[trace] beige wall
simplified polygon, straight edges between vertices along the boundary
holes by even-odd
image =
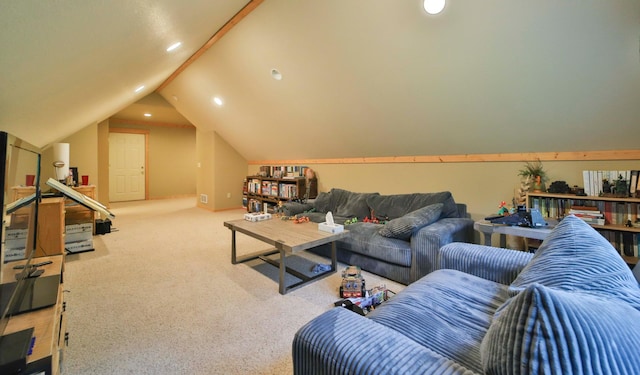
[[[196,131],[194,127],[180,127],[131,124],[121,121],[116,122],[110,121],[109,128],[131,129],[144,130],[148,132],[148,185],[149,199],[156,199],[196,195]],[[107,151],[106,173],[108,177],[108,153]],[[100,145],[105,141],[101,139]]]
[[[96,192],[98,200],[99,201],[109,207],[109,151],[109,119],[98,123],[97,159],[98,165],[98,181],[105,182],[100,184],[100,189]]]
[[[84,175],[89,175],[89,183],[96,186],[96,193],[99,194],[101,184],[99,180],[97,150],[96,146],[98,143],[98,125],[94,124],[86,127],[70,136],[60,140],[58,143],[69,143],[69,157],[70,167],[77,167],[79,176]],[[53,164],[53,148],[51,145],[42,150],[42,168],[41,177],[42,187],[45,191],[49,189],[48,185],[44,185],[49,178],[55,178]]]
[[[309,165],[316,173],[318,179],[319,191],[328,191],[334,187],[361,192],[379,192],[383,194],[422,192],[451,191],[456,201],[460,203],[466,203],[470,214],[477,220],[497,212],[499,203],[504,200],[510,203],[520,183],[518,172],[524,166],[525,162],[478,162],[474,163],[401,163],[379,164],[317,164]],[[543,162],[551,181],[564,180],[570,185],[582,186],[582,170],[617,170],[640,169],[639,161],[591,161],[587,162]],[[259,165],[248,165],[249,175],[255,174],[259,169]]]
[[[197,131],[197,163],[198,167],[197,178],[198,206],[215,211],[242,207],[242,188],[243,180],[246,176],[247,161],[221,137],[215,131]],[[201,199],[203,194],[207,196],[206,204]]]

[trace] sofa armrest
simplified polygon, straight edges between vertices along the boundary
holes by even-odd
[[[284,215],[289,216],[293,216],[302,213],[311,209],[315,206],[311,203],[289,202],[287,202],[283,204],[283,211]]]
[[[534,254],[521,251],[487,246],[467,243],[459,243],[455,242],[444,246],[440,249],[440,268],[445,269],[453,269],[506,285],[510,284],[517,276],[531,259]]]
[[[322,314],[305,325],[295,334],[292,346],[292,350],[294,374],[312,375],[317,374],[460,374],[471,375],[471,371],[421,345],[392,329],[341,307],[337,307]]]
[[[412,255],[410,282],[414,282],[429,273],[439,268],[440,263],[439,256],[439,251],[442,246],[452,242],[472,242],[473,236],[473,220],[468,218],[445,218],[420,229],[410,238]]]

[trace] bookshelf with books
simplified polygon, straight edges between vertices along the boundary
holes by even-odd
[[[618,251],[624,260],[630,264],[638,264],[640,235],[640,198],[604,196],[579,196],[570,194],[538,193],[527,193],[527,208],[537,208],[545,218],[560,219],[570,214],[581,218],[588,223],[604,236]]]
[[[307,192],[307,183],[309,187],[307,199],[312,199],[317,197],[317,178],[306,178],[302,176],[283,177],[247,176],[244,182],[243,193],[243,206],[250,212],[263,212],[266,203],[268,212],[273,212],[279,202],[284,202],[299,199],[304,199]]]

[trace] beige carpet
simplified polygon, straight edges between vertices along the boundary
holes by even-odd
[[[195,207],[195,198],[120,203],[112,206],[116,218],[113,223],[114,233],[94,237],[96,251],[67,256],[65,283],[68,317],[69,343],[63,363],[63,374],[292,374],[291,343],[296,330],[314,317],[331,308],[338,298],[341,264],[337,273],[284,295],[279,295],[277,282],[264,274],[265,267],[247,264],[232,265],[230,261],[230,231],[222,225],[225,220],[242,218],[243,210],[214,213]],[[239,255],[269,248],[265,244],[238,233]],[[365,272],[368,287],[385,283],[389,289],[398,293],[404,286]],[[316,262],[328,263],[327,259],[304,252],[305,257]]]

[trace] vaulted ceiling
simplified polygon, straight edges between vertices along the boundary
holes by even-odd
[[[640,136],[640,2],[628,0],[539,0],[449,0],[442,14],[430,16],[421,8],[421,0],[390,1],[386,0],[264,0],[175,77],[173,73],[246,5],[247,1],[148,0],[97,2],[76,1],[52,2],[8,0],[0,2],[0,127],[43,147],[92,123],[114,116],[133,116],[156,99],[140,100],[156,91],[186,119],[202,131],[216,131],[248,160],[345,158],[356,157],[637,149]],[[182,46],[171,53],[164,50],[178,40]],[[212,102],[217,95],[224,102],[220,107]],[[273,79],[274,68],[281,74],[282,80]]]

